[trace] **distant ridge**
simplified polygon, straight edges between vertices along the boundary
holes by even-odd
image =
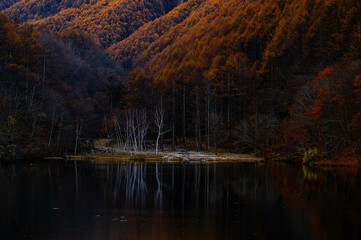
[[[178,1],[168,0],[100,0],[96,1],[92,0],[66,0],[61,1],[53,0],[28,0],[30,1],[21,0],[8,8],[3,12],[11,18],[30,23],[39,29],[54,32],[63,32],[76,30],[77,31],[85,32],[93,37],[101,45],[106,46],[124,39],[144,24],[157,18],[165,14],[178,5]]]

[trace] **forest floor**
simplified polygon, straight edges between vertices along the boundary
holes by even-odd
[[[244,154],[226,153],[222,152],[215,155],[214,153],[202,151],[195,151],[181,148],[177,148],[173,151],[166,145],[163,151],[159,151],[157,156],[155,150],[146,150],[140,153],[137,153],[129,151],[123,152],[125,151],[118,150],[114,145],[113,147],[109,144],[109,140],[105,139],[99,139],[95,144],[95,148],[100,152],[92,152],[87,154],[79,155],[73,155],[67,156],[68,159],[75,160],[100,160],[129,161],[145,161],[150,162],[154,161],[167,162],[187,162],[191,163],[208,162],[231,162],[254,163],[263,162],[264,160],[255,156],[252,154]]]

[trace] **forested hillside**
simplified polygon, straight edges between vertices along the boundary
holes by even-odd
[[[219,146],[231,152],[252,152],[272,158],[292,159],[312,155],[334,159],[347,155],[357,159],[361,148],[360,98],[359,94],[361,46],[361,3],[357,0],[266,0],[262,1],[236,0],[191,0],[185,1],[155,0],[44,1],[34,0],[26,1],[22,0],[3,11],[11,17],[26,23],[18,29],[29,29],[31,25],[38,31],[45,31],[51,34],[35,34],[43,37],[33,37],[43,49],[55,49],[46,47],[45,37],[58,44],[60,49],[75,45],[77,50],[70,48],[71,56],[79,56],[85,63],[81,65],[95,69],[102,74],[95,74],[88,69],[83,72],[73,70],[72,58],[55,58],[64,60],[63,69],[54,73],[72,72],[64,77],[64,83],[72,85],[72,91],[79,93],[72,80],[76,76],[87,76],[86,86],[92,89],[92,94],[103,88],[107,78],[102,75],[113,71],[115,66],[104,52],[104,48],[128,72],[123,105],[109,103],[112,111],[107,113],[108,120],[129,109],[143,110],[155,118],[155,113],[164,112],[164,138],[169,138],[174,146],[181,143],[185,147],[215,151]],[[88,62],[93,52],[98,57],[96,62]],[[84,51],[83,46],[87,46],[86,55],[77,54],[79,50]],[[111,74],[119,79],[120,71]],[[41,76],[42,72],[39,68],[37,74]],[[41,61],[36,65],[41,69]]]
[[[48,154],[72,152],[80,142],[84,145],[84,139],[88,136],[96,136],[100,132],[96,126],[101,124],[103,114],[110,111],[112,104],[119,105],[122,86],[123,69],[111,59],[89,38],[76,33],[61,34],[57,37],[35,31],[28,25],[21,26],[13,23],[4,15],[0,13],[0,97],[0,157],[29,157],[39,154]],[[78,137],[82,135],[83,141]]]
[[[0,11],[4,10],[4,9],[8,8],[17,2],[21,0],[0,0]]]
[[[70,8],[80,8],[83,4],[85,5],[90,4],[91,6],[95,2],[84,0],[79,1],[71,0],[64,1],[42,0],[32,0],[28,1],[20,0],[12,4],[9,4],[8,9],[5,10],[5,12],[9,17],[18,19],[19,21],[23,22],[42,19],[56,14],[63,10]]]
[[[55,32],[78,31],[88,33],[96,42],[105,46],[120,41],[128,36],[141,26],[150,21],[160,16],[165,14],[178,5],[179,1],[167,0],[99,0],[95,1],[85,0],[78,1],[72,0],[63,1],[51,0],[32,0],[28,1],[22,0],[12,6],[4,11],[9,16],[13,19],[18,19],[22,22],[26,22],[30,23],[38,29]]]
[[[153,54],[159,53],[175,36],[170,36],[169,32],[175,27],[189,17],[192,12],[197,10],[201,3],[206,2],[203,0],[191,0],[181,5],[166,15],[146,24],[133,34],[119,43],[115,43],[108,48],[108,52],[116,59],[129,68],[143,65],[145,60],[138,62],[134,60],[141,56],[145,55],[145,51],[152,49]],[[163,42],[158,42],[161,37],[166,34],[168,35]],[[163,44],[163,46],[152,47],[151,44]]]
[[[348,81],[343,82],[344,87],[348,86],[350,95],[357,85],[355,79],[359,72],[357,59],[361,57],[361,2],[354,0],[339,1],[335,0],[288,0],[282,1],[274,0],[260,1],[214,0],[203,1],[191,0],[164,16],[142,27],[128,38],[112,46],[109,50],[117,60],[124,63],[135,71],[129,81],[129,103],[142,106],[147,103],[149,108],[155,105],[165,106],[169,122],[176,121],[175,127],[176,136],[192,136],[196,141],[197,149],[203,143],[210,145],[209,139],[212,134],[212,122],[227,136],[215,141],[231,151],[258,151],[266,153],[276,146],[279,151],[285,151],[287,156],[301,155],[311,148],[317,148],[331,158],[343,151],[353,148],[360,149],[355,132],[357,128],[351,129],[351,123],[358,111],[356,95],[348,96],[356,105],[331,128],[335,131],[321,140],[305,133],[303,137],[298,136],[291,141],[283,133],[283,129],[287,128],[294,117],[294,107],[301,103],[299,97],[304,86],[308,86],[321,70],[330,68],[349,77]],[[327,105],[334,115],[342,115],[341,108],[333,108]],[[318,103],[316,96],[308,105]],[[304,118],[312,118],[308,113],[304,111]],[[316,129],[329,128],[321,124]],[[344,69],[344,65],[355,66]],[[322,91],[316,88],[312,91]]]

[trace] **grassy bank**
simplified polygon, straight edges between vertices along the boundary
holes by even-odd
[[[185,162],[193,163],[206,162],[231,162],[254,163],[263,162],[263,159],[250,155],[232,154],[224,153],[216,155],[209,153],[179,150],[177,151],[165,151],[159,152],[157,156],[154,151],[148,151],[141,153],[131,154],[133,153],[116,153],[118,152],[110,153],[91,154],[79,155],[70,155],[66,156],[66,160],[89,160],[112,161],[130,161],[153,162],[176,162],[180,163]]]

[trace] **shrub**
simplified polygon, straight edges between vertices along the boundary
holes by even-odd
[[[303,159],[303,164],[306,164],[313,165],[315,161],[316,162],[323,158],[324,154],[325,153],[321,151],[317,148],[310,148],[312,149],[308,149],[304,154]]]

